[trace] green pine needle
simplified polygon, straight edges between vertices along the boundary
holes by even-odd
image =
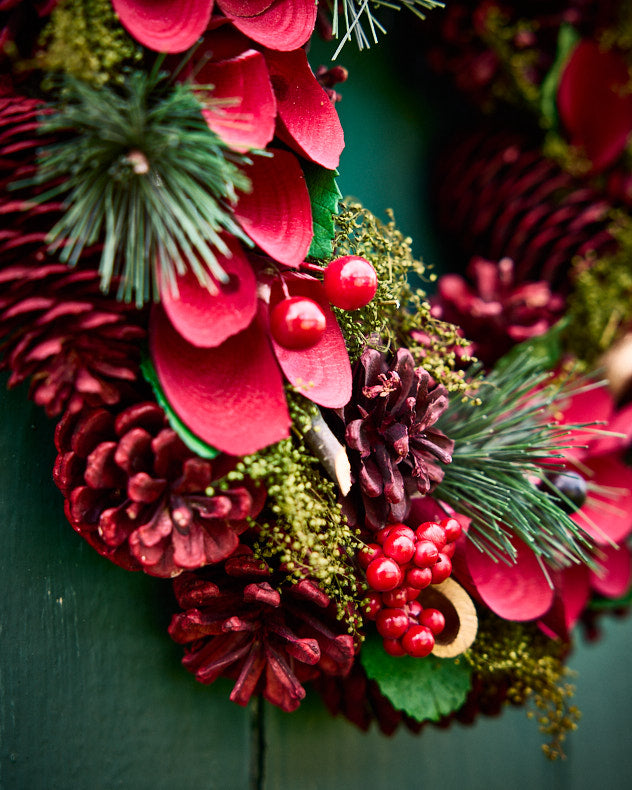
[[[562,449],[577,445],[574,439],[578,431],[588,430],[588,425],[560,425],[554,422],[552,415],[556,407],[578,390],[570,391],[559,386],[547,385],[550,375],[525,343],[525,348],[480,381],[476,394],[480,399],[480,405],[467,401],[454,403],[437,424],[455,443],[452,463],[445,468],[445,477],[436,490],[436,496],[473,520],[467,536],[477,547],[494,557],[511,561],[517,554],[510,541],[513,535],[529,546],[539,558],[557,567],[579,562],[592,564],[590,538],[547,493],[553,488],[546,478],[547,472],[560,471],[559,460]]]
[[[411,11],[421,19],[425,19],[422,9],[434,9],[445,5],[439,0],[343,0],[342,5],[333,0],[332,7],[332,31],[335,38],[340,37],[342,24],[345,31],[331,60],[335,60],[346,43],[354,36],[359,50],[370,47],[371,43],[378,43],[377,32],[385,34],[386,30],[374,15],[373,8],[386,7],[396,11],[404,8]],[[363,20],[368,25],[370,36],[366,32],[362,25]]]
[[[60,140],[46,146],[41,153],[36,183],[51,186],[38,200],[62,196],[67,211],[49,233],[50,250],[58,251],[60,260],[74,266],[88,246],[102,242],[100,269],[102,290],[107,291],[113,278],[121,275],[117,298],[140,305],[151,299],[158,300],[162,288],[176,289],[176,276],[191,268],[202,285],[214,293],[218,283],[228,279],[215,254],[229,254],[221,235],[225,231],[250,243],[233,218],[230,207],[236,200],[236,190],[248,191],[251,183],[238,165],[249,161],[226,148],[219,138],[209,129],[201,113],[203,106],[188,84],[168,84],[155,68],[154,73],[133,72],[122,87],[97,88],[68,76],[65,80],[58,109],[42,118],[41,133],[62,135]]]

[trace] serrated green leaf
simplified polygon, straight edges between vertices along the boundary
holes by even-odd
[[[219,455],[220,451],[206,443],[192,432],[182,421],[175,412],[166,397],[158,379],[155,369],[149,357],[145,355],[141,362],[141,370],[145,379],[151,386],[158,403],[165,412],[169,423],[188,448],[202,458],[213,459]]]
[[[377,682],[381,691],[390,701],[396,709],[401,710],[420,722],[427,720],[436,721],[458,709],[464,703],[471,686],[471,668],[464,659],[439,659],[431,655],[425,658],[399,657],[392,657],[385,652],[380,638],[372,634],[364,643],[361,652],[361,661],[369,677]]]
[[[333,241],[335,233],[334,218],[338,211],[338,203],[342,196],[336,181],[338,171],[326,169],[313,163],[304,163],[303,169],[306,182],[310,196],[313,222],[313,237],[308,256],[321,259],[331,260],[333,251]]]
[[[564,24],[559,28],[556,58],[551,68],[542,83],[540,101],[540,109],[543,116],[552,128],[556,127],[558,122],[557,107],[557,93],[562,73],[572,52],[579,42],[579,33],[570,25]]]

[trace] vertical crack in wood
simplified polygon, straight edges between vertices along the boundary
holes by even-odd
[[[263,700],[259,695],[251,700],[251,744],[250,767],[250,790],[264,790],[265,774],[266,740],[265,733],[265,712]]]

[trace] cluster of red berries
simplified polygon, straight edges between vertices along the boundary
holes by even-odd
[[[324,334],[326,326],[326,317],[320,305],[311,299],[301,296],[286,298],[276,304],[271,313],[270,320],[271,332],[276,342],[287,348],[302,349],[315,345]],[[331,262],[324,271],[324,279],[323,283],[326,295],[331,304],[345,310],[355,310],[365,306],[373,299],[377,290],[377,275],[371,263],[365,259],[358,256],[344,256]]]
[[[451,559],[455,549],[455,542],[461,534],[461,526],[455,518],[447,518],[439,522],[424,522],[414,530],[403,524],[388,525],[377,533],[376,542],[365,546],[359,555],[359,563],[365,570],[369,591],[365,599],[364,612],[367,618],[375,621],[378,632],[382,636],[385,651],[391,655],[421,657],[428,655],[434,647],[436,638],[445,628],[445,618],[439,610],[421,606],[418,599],[422,590],[432,584],[439,584],[450,576],[452,569]]]

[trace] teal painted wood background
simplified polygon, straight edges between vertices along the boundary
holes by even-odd
[[[209,688],[197,684],[179,665],[180,651],[165,634],[171,597],[168,583],[123,571],[97,556],[69,527],[62,512],[62,499],[51,480],[54,452],[52,423],[27,400],[24,390],[6,393],[3,379],[0,397],[0,789],[5,790],[85,790],[198,788],[205,790],[380,790],[393,787],[439,789],[568,788],[582,790],[629,788],[632,775],[632,671],[632,620],[608,621],[603,641],[593,645],[579,644],[569,664],[578,671],[576,700],[584,715],[578,731],[569,738],[566,762],[551,765],[540,753],[540,735],[522,710],[507,710],[501,718],[481,719],[474,727],[455,726],[447,731],[428,729],[420,736],[363,734],[343,720],[332,719],[317,698],[310,696],[298,712],[289,715],[267,706],[245,710],[228,702],[229,684],[219,683]],[[418,185],[423,181],[424,142],[429,121],[416,96],[353,73],[357,63],[385,82],[389,75],[373,64],[384,56],[377,51],[345,58],[353,72],[340,109],[349,144],[341,166],[343,191],[355,194],[377,213],[393,205],[403,229],[416,237],[416,251],[431,261],[436,253]]]

